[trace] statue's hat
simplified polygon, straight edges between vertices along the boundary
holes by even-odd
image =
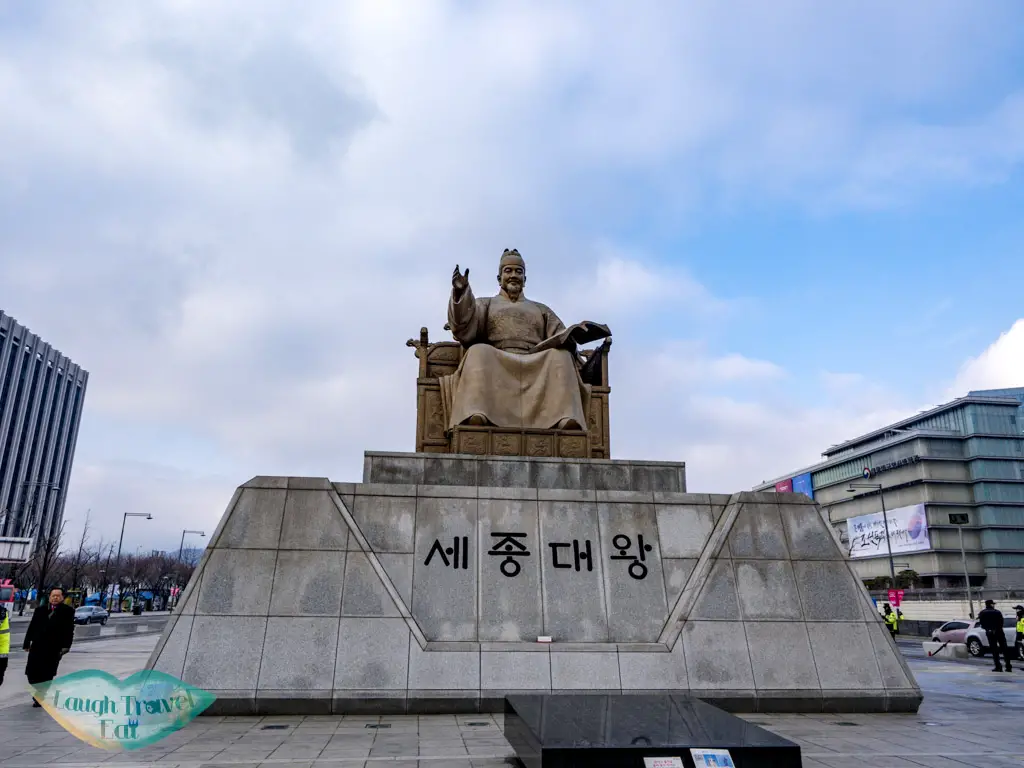
[[[499,272],[507,264],[517,264],[525,268],[525,262],[519,253],[517,249],[505,249],[499,263]]]

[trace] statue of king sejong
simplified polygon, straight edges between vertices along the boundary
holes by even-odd
[[[506,250],[501,257],[497,278],[501,290],[494,297],[476,298],[469,284],[469,268],[463,274],[457,264],[452,277],[452,291],[448,308],[449,325],[455,338],[467,349],[456,372],[440,379],[446,427],[466,425],[545,429],[586,430],[591,399],[586,360],[577,352],[577,345],[600,339],[607,339],[590,361],[607,352],[611,334],[606,326],[586,321],[567,328],[549,307],[525,298],[526,265],[517,250]]]

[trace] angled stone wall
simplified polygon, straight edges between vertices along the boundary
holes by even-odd
[[[344,484],[313,478],[257,477],[238,490],[148,665],[218,694],[215,712],[420,712],[499,710],[506,693],[530,691],[687,691],[736,711],[915,711],[921,693],[817,507],[803,495],[744,493],[727,496],[672,492],[442,485]],[[540,634],[554,637],[550,645],[535,642]]]

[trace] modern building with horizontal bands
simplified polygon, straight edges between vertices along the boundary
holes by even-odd
[[[88,379],[88,372],[0,310],[0,536],[34,538],[37,546],[58,531],[62,521]]]
[[[909,568],[922,576],[922,586],[940,588],[964,586],[965,569],[972,585],[993,588],[1024,587],[1024,388],[973,391],[958,399],[827,449],[823,455],[824,461],[761,484],[755,490],[804,491],[823,507],[849,549],[857,572],[864,579],[889,575],[888,547],[892,549],[896,572]],[[890,530],[887,545],[881,513],[884,503]],[[965,557],[961,553],[961,533]]]

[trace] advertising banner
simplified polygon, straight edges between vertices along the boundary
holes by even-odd
[[[814,496],[813,493],[811,475],[810,473],[805,473],[792,478],[792,490],[796,493],[803,493],[811,499],[813,500]]]
[[[881,556],[887,556],[890,548],[893,554],[908,553],[928,550],[931,548],[924,504],[920,504],[886,511],[889,534],[889,544],[887,548],[885,524],[881,512],[850,518],[847,522],[851,558],[861,558]]]
[[[779,493],[788,493],[793,491],[793,484],[792,479],[787,479],[789,480],[782,481],[775,484],[775,491]]]

